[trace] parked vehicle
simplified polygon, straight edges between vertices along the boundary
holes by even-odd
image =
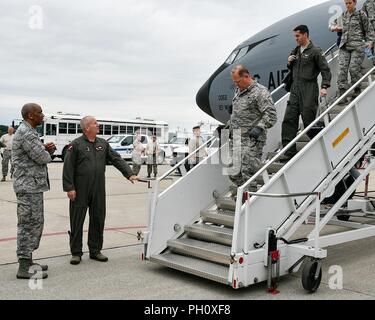
[[[114,135],[108,139],[108,141],[110,145],[114,150],[120,154],[122,158],[128,161],[131,161],[132,159],[133,148],[133,144],[135,137],[134,135]],[[142,145],[146,148],[147,145],[151,138],[150,136],[145,135],[141,135],[141,141]],[[164,162],[165,156],[165,151],[162,149],[161,153],[159,157],[161,163]],[[147,157],[146,155],[143,155],[142,158],[143,163],[146,163]]]
[[[184,140],[184,144],[174,148],[171,161],[170,160],[170,165],[173,167],[189,155],[189,144],[190,138],[183,138]],[[213,134],[209,133],[211,134],[202,134],[203,141],[204,143],[209,140],[213,137]],[[184,165],[187,173],[189,171],[191,167],[187,160],[186,160]],[[181,173],[180,169],[176,169],[180,175]],[[211,147],[208,143],[207,148]]]

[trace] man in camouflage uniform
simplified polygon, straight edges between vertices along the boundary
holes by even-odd
[[[344,93],[361,78],[361,67],[365,56],[364,49],[366,46],[372,48],[373,46],[375,35],[374,29],[369,20],[365,12],[356,9],[356,0],[345,0],[347,11],[343,13],[342,17],[343,33],[340,45],[339,60],[339,66],[338,85],[340,96]],[[353,98],[357,97],[361,91],[361,87],[354,88]],[[351,78],[351,85],[348,84],[348,70]],[[347,103],[347,99],[343,99],[340,103],[341,104]]]
[[[6,181],[6,177],[8,173],[9,162],[11,162],[11,168],[10,173],[12,179],[14,169],[11,160],[12,143],[14,136],[14,128],[10,127],[8,129],[8,133],[4,135],[0,138],[0,147],[4,146],[4,149],[2,163],[2,171],[3,177],[1,181],[3,182]]]
[[[51,156],[56,149],[54,144],[50,143],[43,145],[35,128],[43,122],[44,115],[40,106],[36,104],[31,103],[23,106],[22,113],[23,121],[16,131],[13,141],[12,154],[14,169],[14,188],[17,198],[17,214],[18,220],[17,243],[17,254],[19,261],[19,269],[17,274],[17,278],[22,279],[30,279],[34,274],[29,268],[36,265],[40,270],[45,271],[49,268],[45,265],[38,265],[32,261],[32,252],[38,249],[43,229],[44,222],[43,201],[43,192],[49,191],[49,184],[47,168],[47,163],[51,162]],[[43,271],[42,278],[46,278],[47,274]]]
[[[290,143],[296,136],[298,131],[300,115],[305,128],[311,124],[315,119],[317,114],[319,102],[319,87],[317,81],[318,76],[321,72],[322,78],[320,96],[326,96],[330,84],[332,75],[323,51],[312,43],[309,38],[309,31],[308,27],[304,25],[300,25],[293,30],[296,41],[298,45],[292,52],[288,59],[288,67],[291,71],[293,76],[293,81],[290,92],[290,97],[287,106],[282,125],[282,143],[284,147]],[[291,147],[280,160],[285,162],[292,158],[297,153],[296,146]]]
[[[235,93],[232,104],[233,110],[229,123],[230,137],[230,150],[233,152],[232,159],[239,158],[240,168],[233,168],[236,172],[229,176],[233,184],[230,189],[232,196],[235,197],[237,193],[237,188],[249,180],[261,167],[261,161],[263,149],[266,142],[267,133],[267,129],[271,128],[277,121],[277,113],[272,99],[268,90],[263,86],[254,80],[247,69],[240,65],[232,69],[232,79],[237,87]],[[236,132],[240,132],[240,149],[232,146],[236,143]],[[251,185],[250,191],[256,191],[256,183]],[[237,161],[233,161],[233,165],[236,165]]]

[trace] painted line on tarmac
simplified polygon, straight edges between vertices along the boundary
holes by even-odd
[[[129,226],[125,227],[121,227],[115,228],[117,227],[111,228],[105,228],[104,231],[119,231],[133,229],[143,229],[148,227],[146,226]],[[67,235],[69,233],[66,231],[63,232],[47,233],[46,233],[41,236],[43,237],[47,237],[63,235]],[[17,237],[10,237],[8,238],[0,238],[0,242],[6,242],[13,241],[17,240]],[[87,234],[88,230],[87,230],[82,231]]]

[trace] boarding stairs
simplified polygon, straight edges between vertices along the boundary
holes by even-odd
[[[229,197],[229,187],[231,183],[226,174],[227,165],[223,159],[228,143],[210,153],[210,156],[165,190],[159,191],[162,181],[179,167],[185,164],[186,158],[156,181],[152,191],[149,210],[149,230],[142,235],[145,246],[144,256],[149,260],[165,266],[231,286],[236,289],[267,280],[269,290],[275,289],[278,277],[298,270],[306,259],[302,277],[303,288],[314,292],[320,284],[321,274],[321,262],[328,253],[322,248],[375,235],[375,226],[350,221],[347,212],[354,208],[361,212],[363,217],[372,214],[369,201],[350,200],[357,187],[369,174],[375,165],[370,150],[375,141],[375,68],[364,64],[362,78],[341,97],[335,99],[338,64],[338,52],[334,52],[332,47],[326,53],[333,77],[327,104],[323,103],[320,115],[310,126],[300,131],[296,139],[284,148],[280,148],[281,125],[289,93],[277,101],[278,122],[268,133],[265,151],[264,167],[239,189],[236,201]],[[368,166],[356,174],[344,192],[329,206],[323,204],[325,199],[332,197],[338,184],[346,179],[365,154]],[[320,233],[327,224],[351,228],[351,230],[321,237]],[[285,164],[278,161],[295,142],[299,153]],[[309,222],[314,222],[314,228],[305,238],[296,238],[299,228]],[[339,104],[340,100],[350,96],[356,86],[361,86],[363,93],[343,106]],[[256,181],[258,191],[248,192],[248,187]],[[216,136],[209,143],[215,147]]]

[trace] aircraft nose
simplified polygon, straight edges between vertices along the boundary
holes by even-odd
[[[228,64],[224,63],[225,64],[221,65],[199,90],[196,96],[196,102],[200,109],[209,115],[215,118],[210,101],[210,92],[212,84],[218,75],[220,75],[228,66]]]
[[[209,97],[209,92],[211,85],[211,79],[207,81],[206,82],[199,90],[196,96],[196,102],[200,109],[204,112],[211,116],[213,116],[210,104]]]

